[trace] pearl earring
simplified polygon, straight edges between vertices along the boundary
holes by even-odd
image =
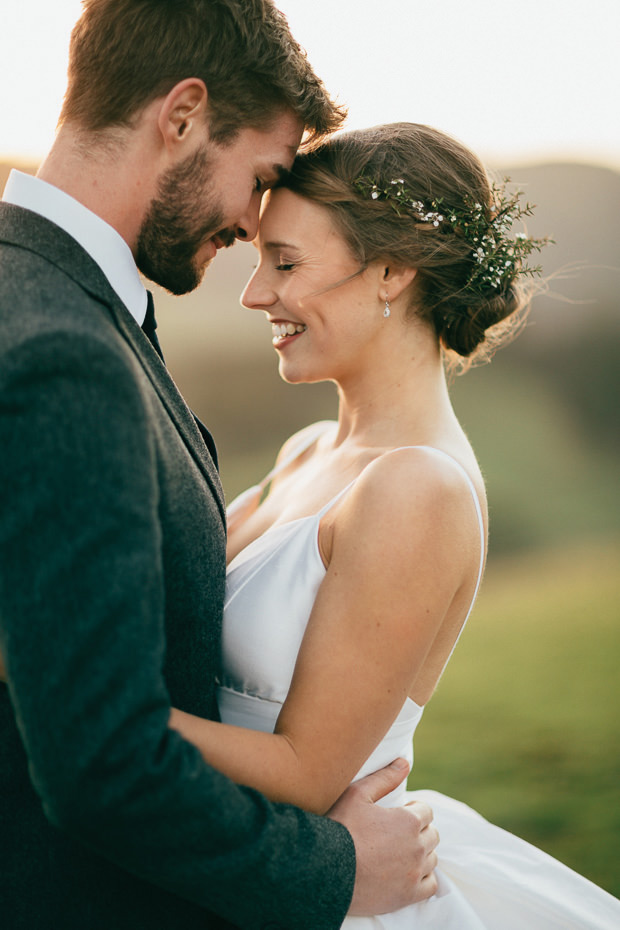
[[[385,301],[385,308],[383,312],[383,316],[386,318],[390,317],[391,311],[389,301],[389,300],[386,296]]]

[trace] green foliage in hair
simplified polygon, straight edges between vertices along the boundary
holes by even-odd
[[[534,238],[520,232],[511,237],[510,233],[515,222],[533,213],[534,206],[528,203],[521,204],[522,191],[507,192],[508,177],[500,184],[492,183],[489,203],[485,205],[464,198],[464,207],[449,206],[443,198],[435,198],[425,203],[410,192],[402,178],[393,179],[384,187],[369,178],[361,176],[354,183],[355,190],[366,199],[387,202],[399,216],[413,217],[422,228],[442,234],[451,232],[463,238],[471,247],[472,270],[463,291],[482,296],[490,290],[498,292],[520,275],[534,276],[541,273],[541,266],[530,266],[525,263],[526,257],[554,241],[548,237]]]

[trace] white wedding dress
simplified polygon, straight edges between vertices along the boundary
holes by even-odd
[[[342,927],[350,930],[525,930],[620,930],[620,901],[530,844],[493,825],[464,804],[433,791],[406,792],[404,785],[381,802],[393,805],[420,798],[431,804],[440,838],[437,894],[427,901],[378,917],[347,917]],[[223,674],[217,694],[223,722],[271,733],[287,694],[304,631],[318,588],[326,573],[318,550],[318,527],[321,518],[348,487],[316,514],[271,528],[237,555],[228,568],[223,637]],[[413,736],[424,710],[408,698],[395,721],[356,777],[362,777],[401,756],[413,763]],[[231,515],[254,501],[273,472],[262,484],[245,492],[230,506]],[[480,505],[473,484],[461,466],[443,452],[429,449],[429,454],[447,457],[463,475],[472,493],[484,542]]]

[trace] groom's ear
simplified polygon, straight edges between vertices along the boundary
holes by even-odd
[[[391,301],[397,299],[400,295],[412,282],[416,276],[417,270],[413,268],[391,264],[383,266],[383,270],[381,286],[381,299],[385,299],[386,290]]]
[[[173,154],[179,149],[184,155],[188,148],[187,143],[203,137],[207,139],[207,102],[208,96],[206,86],[203,81],[197,78],[188,78],[176,84],[162,101],[158,116],[158,127],[166,147]]]

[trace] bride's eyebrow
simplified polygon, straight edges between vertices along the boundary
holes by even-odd
[[[299,247],[293,243],[284,241],[269,241],[262,244],[264,249],[269,250],[277,251],[283,249],[291,249],[299,252]]]
[[[273,165],[273,169],[277,177],[279,183],[285,182],[290,175],[290,169],[278,163],[278,164]]]
[[[270,171],[266,171],[265,184],[266,189],[270,189],[285,181],[290,172],[286,167],[281,164],[272,164]]]

